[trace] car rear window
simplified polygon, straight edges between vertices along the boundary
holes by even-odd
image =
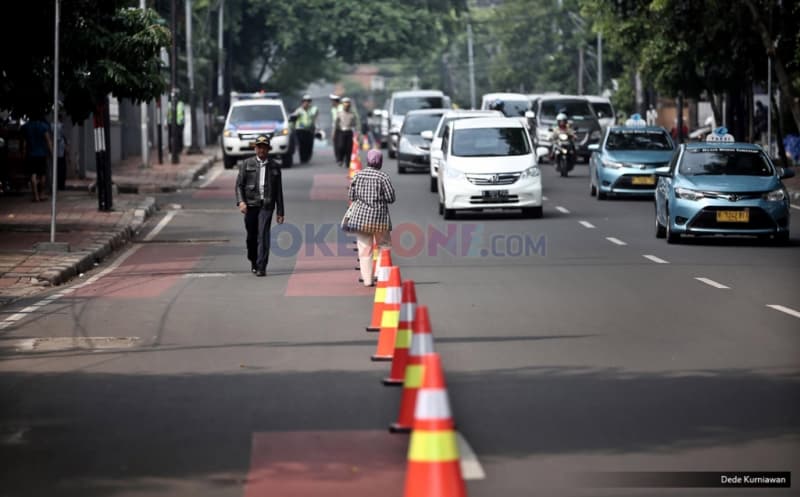
[[[681,174],[690,176],[713,175],[760,176],[770,176],[774,174],[773,168],[760,151],[745,149],[730,149],[703,148],[699,149],[688,149],[683,155],[679,170]]]
[[[506,117],[524,117],[526,111],[528,111],[531,103],[527,100],[503,100],[503,112]]]
[[[662,131],[628,130],[610,131],[607,138],[605,148],[610,151],[637,150],[672,150],[673,146],[670,140],[667,136],[666,132]]]
[[[570,120],[582,120],[591,119],[594,117],[588,102],[576,100],[549,100],[541,102],[541,106],[538,118],[542,121],[555,121],[556,116],[562,112],[566,114]]]
[[[393,115],[404,115],[413,110],[433,108],[444,108],[444,101],[443,97],[431,96],[429,97],[399,97],[394,99],[393,110]]]
[[[529,154],[530,150],[525,129],[514,127],[510,128],[488,128],[458,129],[453,134],[452,154],[455,156],[466,157],[513,156]]]
[[[611,106],[609,103],[599,102],[592,102],[591,106],[598,118],[613,118],[613,111]]]
[[[433,131],[441,118],[441,114],[421,114],[419,115],[410,115],[405,118],[402,128],[401,134],[420,134],[424,131],[429,130]]]
[[[284,117],[279,105],[269,105],[265,104],[263,105],[255,105],[237,106],[232,109],[229,121],[230,124],[234,124],[246,122],[265,121],[283,121]]]

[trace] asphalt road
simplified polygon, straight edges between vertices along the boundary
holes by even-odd
[[[0,312],[26,315],[0,334],[0,496],[243,496],[402,495],[408,438],[385,431],[398,414],[400,390],[380,385],[389,364],[370,362],[377,336],[366,333],[373,293],[356,285],[355,254],[334,231],[345,209],[346,174],[323,148],[310,164],[284,171],[287,222],[265,278],[254,278],[245,259],[243,222],[231,195],[235,172],[216,167],[194,189],[161,198],[162,211],[129,249],[74,284]],[[791,471],[800,475],[800,279],[798,273],[800,222],[794,215],[792,245],[785,248],[748,240],[708,239],[670,245],[655,238],[651,200],[600,201],[590,196],[586,165],[579,165],[569,178],[560,178],[544,165],[545,214],[541,220],[494,214],[464,216],[445,224],[424,174],[396,175],[394,160],[386,160],[399,196],[391,211],[396,233],[394,259],[404,278],[416,281],[419,303],[429,305],[437,352],[441,353],[455,422],[483,471],[467,480],[468,495],[481,497],[543,495],[700,495],[695,488],[601,488],[583,479],[585,472],[666,471]],[[736,490],[737,495],[799,495],[795,489]],[[702,495],[730,495],[731,489],[702,489]]]

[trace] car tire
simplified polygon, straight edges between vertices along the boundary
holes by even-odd
[[[388,149],[388,156],[393,159],[397,157],[397,153],[390,147]]]
[[[590,182],[590,196],[592,196],[593,197],[597,195],[597,189],[591,181]]]
[[[786,231],[785,232],[777,233],[774,237],[774,243],[779,246],[786,246],[790,244],[790,232]]]
[[[433,193],[437,193],[438,191],[438,186],[437,179],[432,177],[430,179],[430,192]]]
[[[407,171],[406,167],[398,165],[397,172],[398,170],[398,174],[405,174]]]
[[[666,216],[665,237],[668,244],[676,244],[680,242],[680,235],[672,232],[671,226],[671,222],[669,213],[669,209],[667,207]]]
[[[445,220],[451,220],[455,218],[456,210],[454,209],[449,209],[443,206],[443,216]]]
[[[543,215],[543,206],[538,206],[536,207],[530,207],[522,208],[522,213],[523,217],[527,218],[540,219]]]
[[[602,200],[606,200],[608,198],[606,193],[600,190],[600,189],[598,186],[596,193],[597,200],[602,201]]]
[[[225,155],[223,155],[223,161],[224,167],[225,169],[229,169],[233,168],[236,164],[238,160],[234,157],[230,157]]]
[[[444,208],[443,203],[439,202],[438,205],[438,211],[440,216],[443,216],[444,214]]]
[[[658,221],[657,212],[655,216],[654,214],[655,222],[655,234],[656,238],[662,239],[666,237],[666,227]]]

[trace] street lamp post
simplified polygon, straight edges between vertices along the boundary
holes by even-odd
[[[187,60],[187,67],[190,97],[191,143],[187,153],[192,154],[197,154],[202,153],[198,144],[197,117],[197,106],[195,89],[194,84],[194,71],[192,41],[192,4],[191,0],[185,0],[186,28]]]
[[[171,164],[179,164],[178,149],[178,142],[177,111],[177,0],[172,0],[171,5],[171,33],[172,33],[170,69],[171,73],[171,82],[169,123],[170,134]]]

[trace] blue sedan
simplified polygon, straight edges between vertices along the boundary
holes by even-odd
[[[590,160],[590,194],[602,200],[609,196],[653,196],[656,184],[655,169],[668,164],[674,152],[674,145],[670,136],[665,129],[659,127],[643,126],[631,121],[625,126],[609,127],[600,145],[592,146],[595,150]]]
[[[774,237],[777,242],[789,242],[790,208],[789,194],[780,180],[794,176],[794,171],[775,167],[759,145],[733,142],[729,134],[729,141],[710,141],[680,145],[670,166],[657,169],[655,173],[659,177],[655,195],[655,229],[657,238],[666,238],[668,243],[676,243],[682,235],[690,234],[695,235],[753,235],[765,238]]]

